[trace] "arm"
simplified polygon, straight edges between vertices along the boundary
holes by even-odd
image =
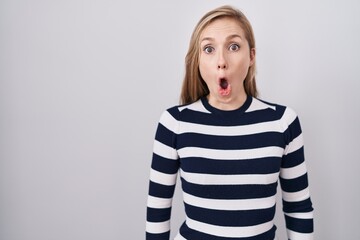
[[[154,143],[154,147],[150,175],[149,192],[147,204],[146,240],[169,240],[170,236],[170,221],[172,201],[176,182],[179,163],[177,152],[175,148],[176,140],[176,135],[178,123],[174,116],[176,114],[165,111],[160,119],[156,133]]]
[[[283,206],[283,210],[285,217],[288,239],[295,240],[313,240],[313,211],[312,204],[310,197],[308,182],[307,171],[304,159],[304,150],[302,133],[299,120],[295,113],[290,109],[286,108],[283,118],[285,120],[287,127],[284,133],[285,139],[287,145],[283,156],[280,174],[280,182],[282,190]]]

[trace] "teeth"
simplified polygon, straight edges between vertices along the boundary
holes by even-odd
[[[226,89],[228,87],[228,83],[226,79],[221,79],[220,82],[220,86],[222,89]]]

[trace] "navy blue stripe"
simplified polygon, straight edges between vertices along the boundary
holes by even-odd
[[[298,219],[285,215],[286,225],[287,229],[289,229],[296,232],[305,233],[312,233],[314,229],[313,228],[313,219]]]
[[[199,173],[218,174],[224,174],[222,175],[231,174],[262,174],[275,173],[280,171],[281,158],[277,157],[270,157],[254,159],[246,160],[217,160],[202,158],[194,157],[189,158],[184,158],[180,159],[182,169],[187,172]]]
[[[276,146],[284,148],[286,145],[282,133],[274,132],[266,132],[257,134],[238,136],[219,136],[209,135],[194,133],[186,133],[178,135],[177,140],[177,148],[180,149],[184,147],[200,147],[212,149],[238,150],[245,149],[251,149],[272,146]]]
[[[264,185],[257,184],[247,185],[204,185],[189,183],[185,179],[181,178],[183,191],[194,196],[211,199],[246,199],[263,198],[272,196],[276,194],[277,182],[272,184]]]
[[[280,177],[281,188],[285,191],[288,192],[295,192],[300,191],[308,187],[308,180],[307,173],[305,173],[305,174],[299,177],[292,179],[284,179]]]
[[[296,118],[288,127],[285,131],[284,134],[286,143],[288,144],[289,143],[294,139],[300,135],[302,131],[301,128],[300,123],[298,117],[296,117]]]
[[[293,213],[300,212],[302,213],[309,212],[313,211],[311,199],[309,198],[302,201],[294,202],[288,202],[284,200],[282,201],[283,203],[283,211],[287,213]]]
[[[174,138],[175,134],[161,124],[159,124],[156,132],[155,139],[160,142],[170,147],[174,148]]]
[[[169,208],[157,209],[159,208],[153,208],[147,207],[147,221],[152,222],[163,222],[169,220],[171,215],[171,207]]]
[[[150,181],[149,186],[149,195],[156,197],[165,198],[169,198],[173,197],[175,186],[176,185],[170,186],[160,184]]]
[[[159,234],[154,234],[146,232],[146,240],[163,240],[167,239],[166,240],[170,239],[170,231],[167,232]]]
[[[237,117],[229,118],[219,116],[212,114],[193,111],[193,110],[186,109],[181,112],[181,121],[185,122],[205,125],[222,126],[243,126],[260,123],[266,122],[277,121],[282,117],[278,114],[274,114],[274,110],[270,109],[264,110],[264,112],[254,112],[251,114],[242,114]]]
[[[180,230],[181,235],[188,240],[230,240],[228,239],[235,240],[271,240],[275,238],[276,226],[274,225],[270,230],[266,232],[252,237],[236,238],[219,237],[217,236],[207,234],[191,229],[184,223],[181,227]]]
[[[283,155],[282,166],[280,167],[285,168],[290,168],[298,165],[304,162],[304,147],[299,148],[299,149],[284,156]]]
[[[168,114],[169,112],[170,114],[174,119],[179,120],[180,120],[179,117],[179,112],[180,114],[178,107],[179,106],[175,106],[173,107],[172,107],[168,109],[167,110]]]
[[[267,209],[249,210],[236,211],[224,210],[215,210],[196,207],[185,203],[185,210],[188,217],[194,220],[214,225],[221,226],[250,226],[264,223],[273,220],[275,212],[275,205],[272,207]]]
[[[178,160],[168,159],[158,155],[154,153],[153,156],[153,160],[151,166],[153,169],[161,172],[169,174],[176,174],[179,168],[179,162]]]

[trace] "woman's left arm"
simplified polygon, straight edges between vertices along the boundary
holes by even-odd
[[[295,112],[287,107],[282,118],[286,120],[287,128],[284,133],[285,140],[287,144],[283,155],[280,173],[280,182],[282,190],[283,210],[285,217],[288,239],[295,240],[312,240],[314,228],[313,225],[313,209],[310,195],[307,170],[305,162],[303,136],[299,120]]]

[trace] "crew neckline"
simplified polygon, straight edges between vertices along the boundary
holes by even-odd
[[[202,97],[201,96],[201,101],[204,107],[210,112],[215,114],[226,115],[242,114],[243,113],[248,109],[252,101],[252,97],[249,95],[247,95],[247,97],[245,101],[239,108],[232,110],[222,110],[212,106],[213,105],[210,105],[206,96]]]

